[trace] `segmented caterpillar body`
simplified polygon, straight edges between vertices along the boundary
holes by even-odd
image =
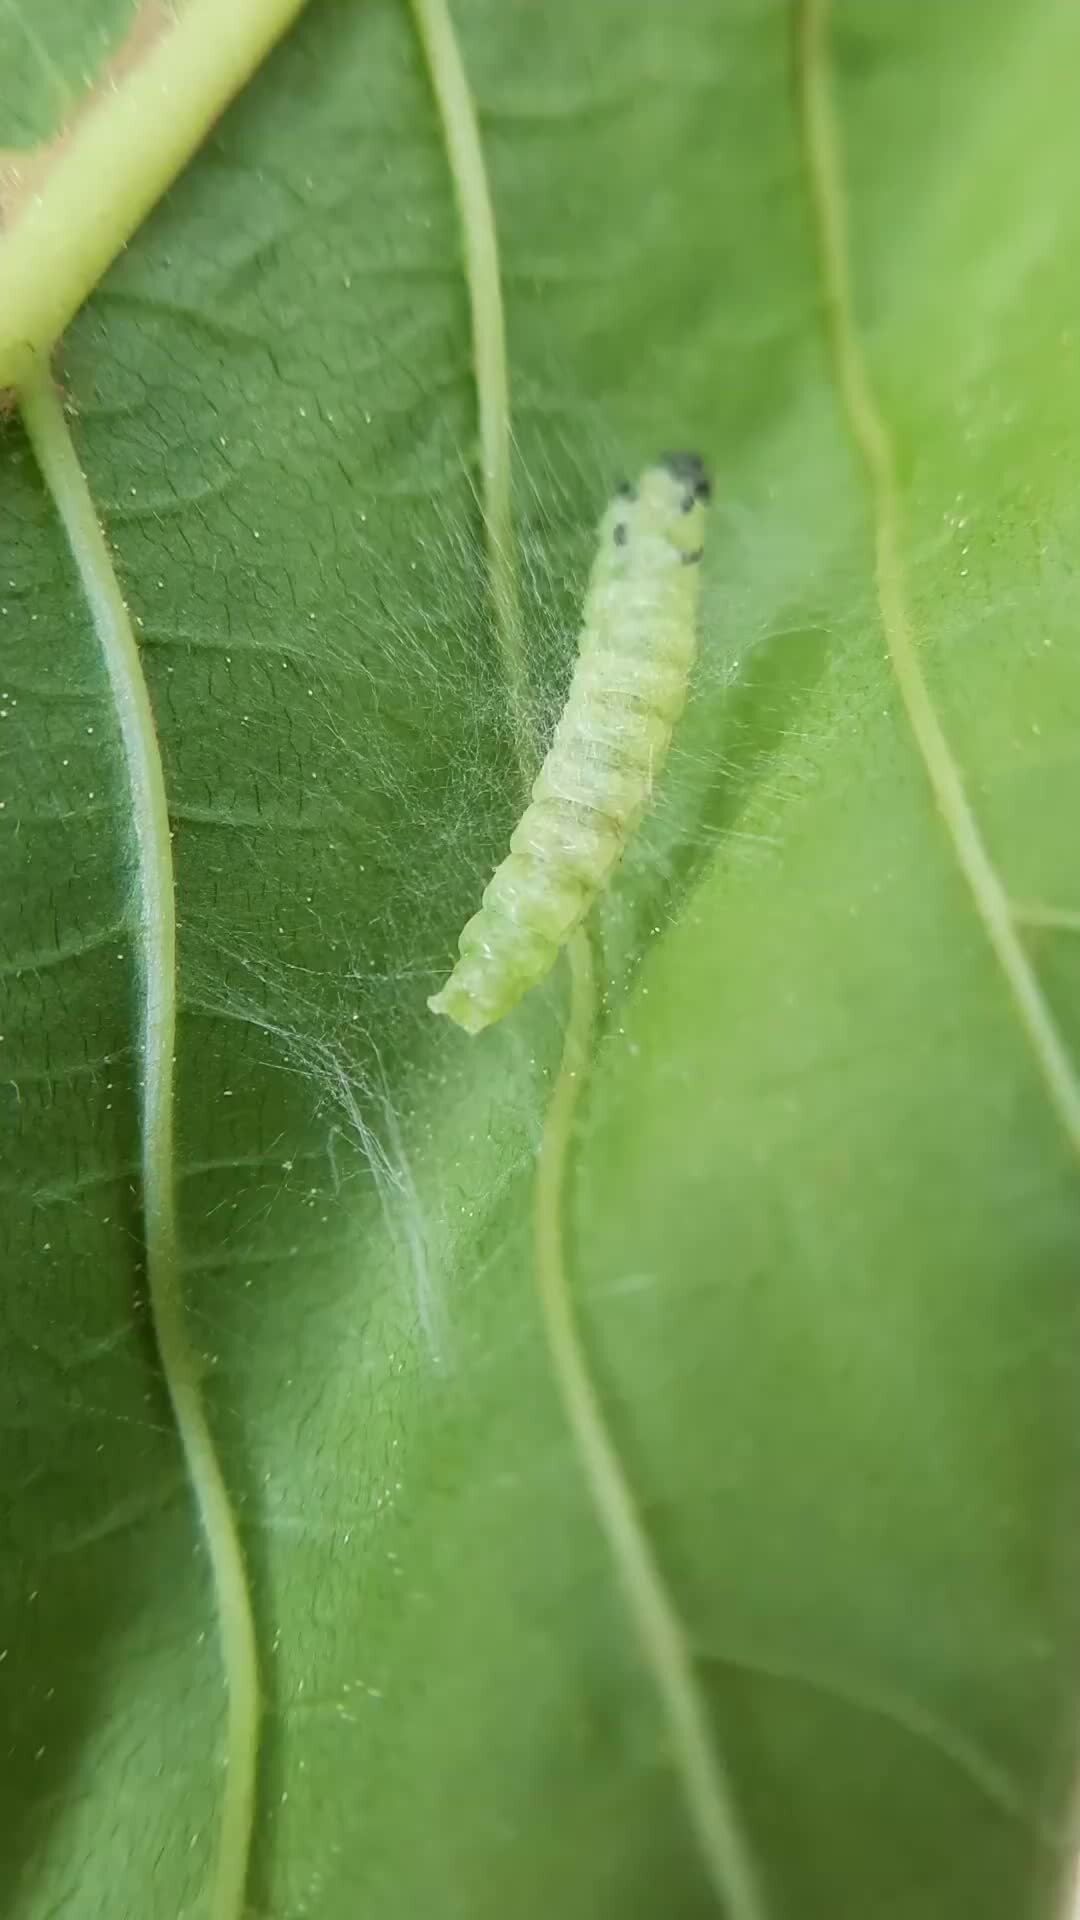
[[[636,486],[622,488],[604,514],[584,607],[579,655],[567,701],[523,816],[511,837],[511,850],[484,890],[481,907],[459,935],[460,957],[444,987],[427,1002],[473,1035],[503,1017],[551,968],[559,952],[609,879],[649,798],[683,705],[696,643],[699,582],[709,481],[703,461],[692,453],[668,454],[642,474]]]

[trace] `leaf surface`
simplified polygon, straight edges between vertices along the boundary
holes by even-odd
[[[596,921],[603,999],[566,1194],[566,1254],[600,1400],[689,1640],[772,1919],[1050,1920],[1066,1858],[1076,1698],[1080,1183],[1074,1154],[933,797],[887,649],[873,561],[881,508],[855,451],[830,349],[790,9],[743,0],[545,8],[460,0],[454,14],[479,111],[498,222],[513,396],[515,506],[531,693],[546,721],[559,711],[596,519],[615,481],[667,446],[699,446],[715,467],[700,667],[656,805]],[[695,1851],[653,1679],[636,1643],[553,1382],[534,1282],[533,1167],[567,1012],[563,969],[503,1024],[471,1043],[425,1010],[521,806],[475,488],[476,404],[458,214],[427,74],[404,6],[313,4],[111,271],[63,341],[56,370],[142,645],[169,785],[181,926],[178,1167],[189,1324],[250,1567],[266,1698],[250,1912],[266,1917],[705,1916],[717,1907]],[[223,1703],[213,1592],[142,1299],[135,1008],[139,996],[126,771],[85,599],[26,441],[13,421],[3,433],[2,675],[5,1547],[0,1584],[4,1881],[15,1917],[203,1914],[220,1792]],[[1029,911],[1020,933],[1065,1059],[1080,1058],[1076,588],[1080,179],[1073,94],[1080,22],[1051,0],[836,2],[826,75],[844,158],[858,340],[896,458],[903,595],[928,693],[1000,884]],[[0,22],[5,141],[43,138],[125,24],[120,7],[18,2]]]

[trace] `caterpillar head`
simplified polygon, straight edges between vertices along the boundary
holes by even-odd
[[[643,537],[666,543],[683,562],[699,559],[704,542],[705,508],[711,494],[711,482],[703,459],[693,452],[675,452],[662,455],[657,463],[645,469],[634,486],[620,489],[622,511],[614,513],[613,537],[618,546]]]

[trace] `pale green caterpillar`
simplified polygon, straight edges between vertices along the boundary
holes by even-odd
[[[702,459],[693,453],[672,453],[644,471],[635,487],[622,487],[600,522],[599,547],[588,584],[578,658],[567,701],[523,817],[511,836],[510,851],[485,888],[481,907],[459,935],[460,957],[444,987],[427,1002],[473,1035],[504,1016],[541,980],[612,874],[650,796],[684,702],[696,645],[701,559],[710,482]]]

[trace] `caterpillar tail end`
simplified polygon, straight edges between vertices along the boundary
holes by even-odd
[[[459,960],[440,991],[426,1001],[432,1012],[444,1015],[473,1037],[497,1022],[514,1009],[527,991],[545,977],[557,957],[558,943],[521,922],[494,918],[485,907],[467,924],[459,940]]]
[[[436,994],[429,997],[426,1003],[433,1014],[444,1015],[470,1035],[474,1037],[499,1017],[497,1013],[490,1013],[478,1006],[474,997],[451,976],[443,988]]]

